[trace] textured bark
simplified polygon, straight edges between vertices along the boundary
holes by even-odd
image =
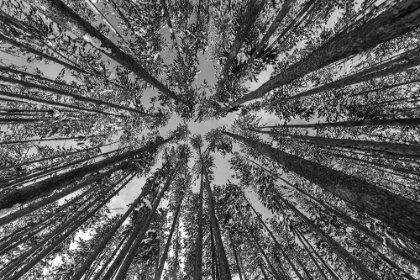
[[[238,106],[248,101],[260,98],[272,90],[286,84],[311,72],[343,59],[370,49],[380,44],[401,36],[406,33],[414,30],[420,26],[420,3],[416,0],[407,0],[399,3],[361,26],[354,29],[348,32],[341,32],[318,49],[310,54],[299,62],[291,66],[274,77],[254,91],[249,93],[238,99],[230,105],[231,108]]]
[[[420,204],[391,193],[359,178],[332,169],[296,156],[283,152],[268,145],[245,137],[227,132],[222,132],[252,148],[293,172],[317,185],[353,206],[355,210],[369,215],[382,221],[395,231],[419,243],[420,243]]]
[[[124,52],[109,39],[92,26],[89,22],[86,21],[60,0],[34,0],[33,5],[38,8],[40,12],[44,14],[60,25],[61,27],[70,31],[78,37],[82,37],[88,34],[92,37],[100,40],[101,42],[100,51],[131,71],[146,82],[178,102],[182,102],[182,100],[173,92],[151,75],[132,57]],[[107,49],[110,51],[105,51],[102,49]]]
[[[258,127],[259,129],[266,128],[284,128],[282,127],[291,128],[311,128],[318,129],[330,127],[349,127],[372,126],[420,126],[420,118],[413,118],[411,119],[402,119],[366,120],[349,121],[330,123],[303,124],[291,125],[267,126],[262,127]]]
[[[391,156],[406,157],[412,157],[416,158],[420,157],[420,146],[397,143],[380,142],[374,141],[362,140],[340,139],[328,138],[313,136],[298,135],[292,134],[285,134],[278,132],[262,131],[256,130],[252,130],[259,133],[289,137],[293,139],[298,139],[306,141],[312,144],[323,146],[330,146],[347,148],[352,149],[358,149],[370,151],[381,152],[385,152],[385,156],[388,152]]]
[[[202,278],[202,259],[203,227],[203,175],[201,176],[200,185],[199,203],[198,216],[198,231],[195,248],[195,254],[194,275],[194,280],[201,280]]]
[[[54,190],[58,190],[76,181],[81,179],[89,173],[97,172],[109,166],[114,165],[120,162],[131,158],[144,152],[153,150],[166,143],[172,140],[175,137],[171,137],[158,143],[134,150],[125,152],[92,164],[75,169],[44,180],[19,189],[16,189],[0,196],[0,209],[9,208],[16,204],[20,204],[27,203],[39,197],[44,196]]]
[[[160,280],[161,278],[165,263],[168,256],[168,254],[170,247],[173,234],[175,230],[176,225],[178,221],[178,218],[182,203],[182,198],[181,198],[176,209],[171,227],[169,235],[167,241],[165,245],[164,251],[160,260],[159,262],[158,260],[159,265],[155,275],[154,280]]]

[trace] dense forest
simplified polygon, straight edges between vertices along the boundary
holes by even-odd
[[[420,280],[420,0],[0,0],[0,279],[119,280],[212,280],[403,279]]]

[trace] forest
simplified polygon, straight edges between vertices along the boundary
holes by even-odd
[[[0,0],[0,280],[7,280],[205,280],[379,280],[420,280],[420,0]]]

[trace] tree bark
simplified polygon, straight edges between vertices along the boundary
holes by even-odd
[[[196,242],[195,258],[194,275],[194,280],[201,280],[202,278],[202,254],[203,232],[203,174],[201,174],[200,187],[199,201],[198,218],[198,232]]]
[[[128,159],[147,151],[151,151],[172,140],[173,136],[158,143],[134,150],[123,153],[86,166],[84,166],[56,176],[51,178],[46,179],[40,182],[36,182],[28,186],[18,189],[16,189],[8,193],[0,195],[0,210],[2,209],[9,208],[16,204],[20,204],[27,203],[41,196],[44,196],[54,190],[58,190],[76,181],[81,179],[89,173],[97,172],[104,168]]]
[[[392,156],[405,157],[409,157],[418,158],[420,155],[420,146],[397,143],[382,142],[363,140],[339,139],[300,135],[280,133],[281,132],[263,131],[253,130],[253,131],[264,134],[272,135],[276,135],[285,137],[289,137],[293,139],[298,139],[306,141],[312,144],[315,144],[321,146],[327,146],[342,147],[350,149],[356,149],[372,151],[389,153]]]
[[[254,91],[247,94],[233,102],[230,106],[231,108],[236,107],[248,101],[254,100],[262,97],[272,90],[288,83],[311,72],[348,57],[370,49],[380,44],[401,36],[408,32],[412,31],[420,26],[420,3],[416,0],[407,0],[397,4],[361,26],[347,32],[341,32],[318,49],[313,52],[299,62],[291,66],[280,74],[274,77]]]
[[[380,188],[363,180],[332,169],[296,156],[283,152],[268,145],[249,138],[227,132],[222,132],[225,134],[253,149],[257,151],[283,166],[287,169],[312,182],[350,204],[359,212],[366,213],[382,221],[396,231],[420,244],[420,205],[417,203],[399,196],[395,195],[388,191]]]
[[[303,124],[291,125],[267,126],[262,127],[258,127],[259,129],[266,128],[281,128],[285,127],[290,128],[311,128],[318,129],[332,127],[349,127],[372,126],[420,126],[420,118],[413,118],[411,119],[402,119],[366,120],[349,121],[330,123]]]

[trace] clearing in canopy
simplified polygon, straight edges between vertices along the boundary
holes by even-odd
[[[420,0],[0,0],[0,280],[350,280],[420,280]]]

